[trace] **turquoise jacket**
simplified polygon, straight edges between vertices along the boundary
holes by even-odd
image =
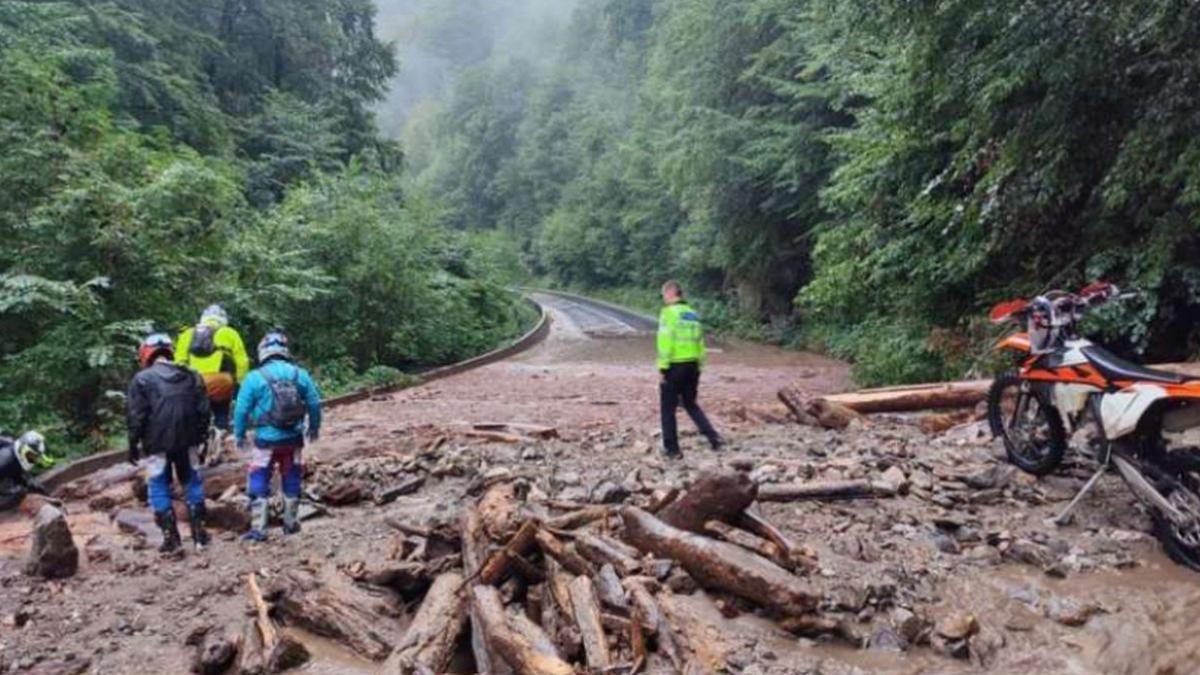
[[[272,390],[262,372],[265,371],[275,380],[296,379],[298,388],[307,405],[307,424],[310,435],[318,433],[321,422],[321,398],[319,390],[307,371],[283,359],[273,359],[248,375],[240,387],[235,410],[234,429],[235,438],[240,442],[245,438],[248,430],[252,425],[255,430],[255,442],[260,448],[302,442],[305,428],[303,421],[290,429],[279,428],[259,421],[270,412],[273,404]]]

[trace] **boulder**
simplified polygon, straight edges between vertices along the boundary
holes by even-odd
[[[74,542],[64,512],[49,504],[42,506],[34,520],[32,546],[25,568],[26,574],[46,578],[61,578],[73,576],[78,568],[79,552]]]

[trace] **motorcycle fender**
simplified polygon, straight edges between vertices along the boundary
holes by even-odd
[[[1101,412],[1105,434],[1109,440],[1114,440],[1134,431],[1144,414],[1155,402],[1168,396],[1166,390],[1159,386],[1148,384],[1138,384],[1114,393],[1104,395],[1101,401]]]
[[[1029,353],[1031,350],[1031,345],[1028,334],[1023,332],[1009,335],[997,342],[994,348],[999,351],[1008,350],[1024,353]]]
[[[1086,408],[1089,397],[1097,390],[1093,387],[1088,385],[1064,384],[1053,385],[1052,391],[1054,406],[1058,409],[1065,424],[1070,424],[1070,420],[1077,419],[1079,414]]]

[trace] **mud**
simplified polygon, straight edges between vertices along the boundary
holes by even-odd
[[[435,384],[334,411],[322,443],[307,452],[313,488],[353,478],[416,471],[429,476],[420,490],[381,507],[359,502],[307,521],[301,534],[283,539],[276,527],[265,546],[245,546],[231,532],[217,533],[209,551],[164,561],[137,536],[119,531],[109,514],[137,503],[68,502],[75,541],[85,555],[77,576],[48,583],[21,574],[28,524],[17,515],[0,515],[0,672],[63,672],[66,663],[95,673],[188,672],[195,652],[184,639],[197,628],[237,632],[245,618],[244,576],[252,570],[267,580],[291,568],[336,569],[383,558],[395,531],[388,518],[419,526],[454,522],[468,495],[486,477],[522,475],[541,496],[583,502],[606,480],[637,494],[691,480],[705,470],[738,465],[760,483],[892,477],[900,472],[905,486],[896,498],[827,503],[764,504],[764,513],[792,537],[816,550],[820,564],[806,579],[823,597],[822,614],[843,622],[841,638],[799,639],[753,611],[739,611],[718,595],[679,596],[695,640],[728,672],[761,673],[1189,673],[1200,663],[1200,641],[1194,638],[1197,577],[1164,558],[1144,516],[1117,477],[1105,477],[1066,527],[1047,522],[1086,480],[1086,467],[1070,465],[1057,474],[1038,480],[1013,471],[977,424],[930,438],[909,424],[881,422],[834,432],[786,424],[773,396],[779,385],[799,379],[815,393],[845,388],[846,367],[825,358],[733,343],[721,346],[704,377],[702,402],[729,439],[728,452],[713,455],[696,436],[684,434],[685,460],[667,463],[655,451],[657,418],[653,346],[647,334],[593,338],[569,316],[555,310],[555,329],[544,345],[520,357]],[[315,673],[376,673],[379,667],[332,640],[296,632],[317,658],[304,670]],[[557,426],[560,439],[506,444],[470,439],[460,433],[468,424],[486,421],[522,422]],[[979,628],[963,651],[938,642],[935,626],[962,612],[972,613]],[[410,605],[402,617],[379,617],[389,634],[399,634],[416,608]]]

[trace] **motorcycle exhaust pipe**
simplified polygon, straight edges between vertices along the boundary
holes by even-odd
[[[1182,526],[1189,525],[1191,520],[1178,511],[1145,477],[1133,464],[1114,453],[1112,461],[1126,482],[1139,498],[1158,509],[1175,524]]]

